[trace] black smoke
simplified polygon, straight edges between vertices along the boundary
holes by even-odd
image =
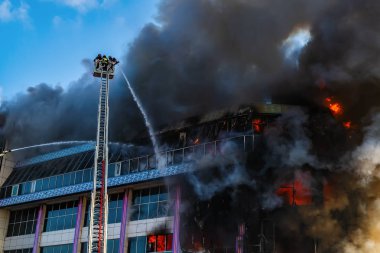
[[[129,47],[120,67],[124,69],[141,98],[156,127],[185,117],[228,106],[271,98],[276,102],[284,102],[296,104],[319,104],[319,85],[322,79],[331,93],[338,94],[359,123],[371,108],[377,104],[379,69],[378,31],[380,25],[377,18],[379,3],[373,0],[357,1],[252,1],[245,0],[233,1],[190,0],[182,1],[163,0],[159,6],[159,13],[154,23],[147,24]],[[50,141],[74,139],[93,139],[95,135],[97,84],[91,77],[91,62],[86,60],[88,71],[65,90],[44,84],[36,85],[2,105],[2,111],[8,117],[3,131],[13,147]],[[116,78],[111,87],[111,109],[110,136],[113,141],[126,141],[144,129],[142,120],[121,78]],[[298,27],[310,27],[312,39],[301,52],[298,66],[291,65],[284,58],[282,43]]]
[[[294,233],[306,233],[309,237],[318,239],[322,252],[377,252],[379,243],[375,235],[379,230],[372,222],[380,217],[380,202],[376,196],[379,174],[378,168],[380,151],[378,110],[380,103],[380,2],[376,0],[325,0],[321,1],[303,0],[219,0],[162,0],[159,7],[159,14],[154,23],[147,24],[126,51],[120,67],[126,72],[156,127],[190,116],[229,106],[270,99],[274,102],[301,105],[311,109],[286,114],[277,121],[274,127],[265,132],[267,149],[265,169],[259,172],[260,178],[277,180],[284,170],[287,176],[306,167],[316,173],[341,173],[336,201],[325,208],[301,212],[298,219],[292,224]],[[90,67],[80,80],[75,81],[65,90],[45,84],[34,85],[25,92],[2,104],[1,112],[5,117],[5,124],[1,130],[13,147],[59,140],[86,139],[95,139],[98,87],[96,81],[91,78],[91,62],[84,61]],[[127,141],[144,131],[143,121],[122,79],[116,77],[111,86],[110,109],[110,140],[115,141]],[[289,62],[284,55],[283,42],[300,27],[309,28],[312,40],[301,50],[296,64]],[[325,108],[324,100],[325,96],[333,96],[344,105],[344,114],[335,119],[312,113],[315,108]],[[340,123],[351,119],[356,134],[348,140],[341,136],[344,131]]]

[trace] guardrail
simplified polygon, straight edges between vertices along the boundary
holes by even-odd
[[[253,151],[253,147],[254,135],[243,135],[241,136],[233,137],[200,144],[185,147],[171,150],[160,153],[158,159],[153,155],[149,155],[133,158],[126,161],[128,164],[124,165],[128,167],[128,171],[132,172],[143,171],[149,169],[154,169],[160,167],[166,167],[182,163],[200,159],[206,156],[222,154],[221,148],[228,143],[233,143],[235,144],[234,148],[244,152]]]
[[[203,158],[206,156],[214,156],[227,154],[231,149],[227,149],[227,145],[233,145],[233,150],[244,152],[253,151],[254,135],[243,135],[214,141],[185,147],[166,151],[160,153],[158,158],[154,155],[141,156],[110,164],[108,167],[108,178],[155,169],[163,168],[187,162],[195,161]],[[38,179],[21,183],[0,188],[0,199],[53,189],[92,181],[93,168],[87,168],[85,169]]]

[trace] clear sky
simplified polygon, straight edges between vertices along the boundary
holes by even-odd
[[[119,58],[126,53],[129,44],[147,22],[151,22],[157,13],[157,7],[159,0],[0,0],[0,37],[1,41],[0,52],[1,57],[0,68],[0,99],[11,99],[16,93],[24,91],[27,87],[44,82],[51,85],[60,85],[64,87],[81,76],[85,69],[81,62],[86,58],[92,59],[99,53],[105,53]]]

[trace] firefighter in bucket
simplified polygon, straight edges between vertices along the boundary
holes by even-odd
[[[94,69],[93,76],[96,77],[106,77],[107,73],[109,75],[109,79],[113,79],[114,73],[114,66],[120,62],[115,58],[111,56],[108,57],[105,55],[98,54],[96,58],[94,60]]]

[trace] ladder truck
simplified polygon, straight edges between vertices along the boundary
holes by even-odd
[[[98,111],[97,136],[94,160],[93,181],[93,188],[91,193],[90,212],[90,221],[88,233],[88,253],[106,253],[107,245],[107,232],[108,204],[107,183],[108,161],[108,128],[109,110],[108,106],[109,92],[109,80],[114,78],[114,66],[118,63],[116,59],[111,57],[108,58],[104,57],[99,59],[99,55],[94,61],[95,65],[93,76],[101,79]]]

